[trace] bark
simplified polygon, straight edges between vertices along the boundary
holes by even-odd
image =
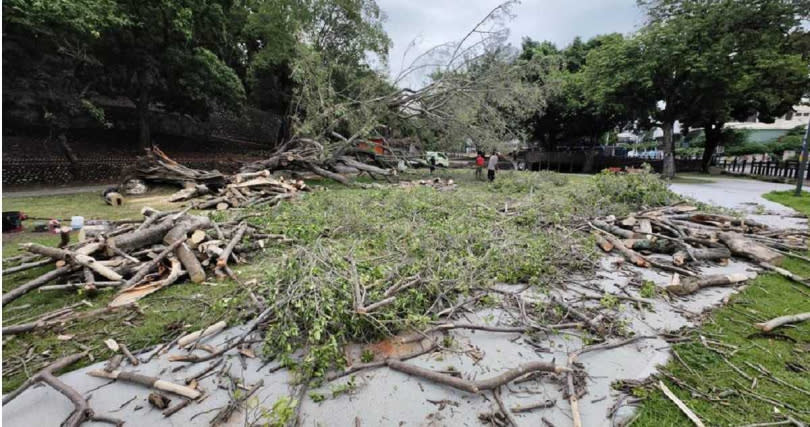
[[[748,258],[760,263],[765,263],[777,266],[780,265],[784,257],[779,253],[738,233],[732,232],[723,232],[718,235],[719,239],[726,244],[733,254]]]
[[[810,319],[810,312],[792,315],[781,316],[768,321],[763,323],[758,323],[754,326],[758,328],[765,332],[769,332],[783,325],[802,322]]]
[[[671,121],[667,121],[662,124],[663,136],[663,144],[662,148],[663,154],[663,159],[662,176],[669,179],[674,178],[676,172],[675,167],[674,154],[673,129],[674,123]]]
[[[705,144],[701,162],[701,169],[704,173],[708,173],[711,161],[718,146],[719,146],[722,133],[723,123],[708,123],[704,126]]]
[[[169,220],[164,220],[157,224],[146,228],[121,235],[107,240],[107,255],[111,256],[115,253],[108,247],[115,247],[123,251],[128,251],[157,244],[162,242],[164,237],[174,226],[173,222]]]
[[[691,253],[694,258],[698,260],[712,260],[710,261],[722,260],[731,258],[731,252],[726,248],[692,248]],[[685,251],[677,251],[673,256],[673,261],[675,265],[683,265],[689,257],[689,254]]]
[[[147,283],[139,286],[135,286],[121,291],[108,305],[111,308],[129,305],[141,298],[157,291],[174,283],[180,276],[182,272],[181,264],[174,256],[170,257],[171,268],[167,277],[159,281]]]
[[[666,290],[673,294],[682,296],[692,294],[703,288],[715,286],[727,286],[742,282],[750,279],[749,275],[737,273],[738,274],[721,275],[717,275],[695,278],[689,278],[683,279],[679,284],[667,286]]]
[[[77,391],[63,382],[54,375],[54,372],[63,369],[85,357],[88,353],[79,353],[59,359],[28,379],[17,389],[3,397],[3,405],[7,404],[36,383],[43,382],[49,385],[70,400],[76,408],[69,418],[62,423],[63,426],[74,427],[78,426],[87,421],[94,421],[110,423],[119,426],[123,425],[123,421],[105,416],[97,416],[89,405],[89,402]]]

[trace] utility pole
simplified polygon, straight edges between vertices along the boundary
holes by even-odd
[[[808,157],[808,135],[810,135],[810,122],[809,120],[803,139],[801,152],[799,160],[799,166],[797,176],[797,184],[796,189],[794,195],[798,197],[802,195],[802,188],[805,176],[805,172],[807,167]]]

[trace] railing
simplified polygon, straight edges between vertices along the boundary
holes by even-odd
[[[735,174],[782,178],[791,179],[796,179],[799,165],[798,161],[749,161],[745,159],[733,159],[733,161],[725,160],[717,162],[716,166],[724,170]],[[805,174],[805,181],[810,175],[810,169]]]
[[[588,152],[548,152],[530,151],[522,154],[519,160],[524,163],[527,170],[550,170],[571,173],[584,173]],[[626,157],[595,155],[593,159],[591,172],[595,173],[608,168],[638,168],[645,164],[650,165],[655,171],[660,172],[663,166],[663,161],[659,159],[647,159]],[[701,159],[684,159],[676,158],[675,163],[676,171],[683,172],[696,172],[701,170]]]

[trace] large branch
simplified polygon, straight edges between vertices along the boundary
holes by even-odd
[[[570,369],[547,362],[535,361],[525,363],[494,377],[482,380],[470,381],[438,372],[416,366],[412,364],[402,362],[396,359],[387,359],[386,364],[392,369],[412,375],[421,377],[431,381],[449,386],[464,391],[471,393],[476,393],[486,390],[492,390],[500,386],[508,383],[519,377],[531,372],[541,371],[559,373],[566,372]]]
[[[77,391],[56,377],[53,373],[66,367],[78,361],[88,353],[79,353],[59,359],[28,379],[17,389],[3,397],[2,403],[4,405],[13,400],[26,390],[36,383],[43,382],[49,385],[69,399],[74,405],[75,408],[67,420],[62,423],[63,426],[74,427],[78,426],[87,421],[105,422],[119,426],[123,425],[123,421],[109,417],[96,415],[90,406],[88,401]]]

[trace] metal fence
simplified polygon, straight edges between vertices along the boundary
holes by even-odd
[[[731,173],[738,174],[791,179],[796,179],[799,166],[799,161],[750,161],[743,159],[733,159],[732,161],[724,160],[717,163],[716,166]],[[805,181],[810,175],[810,169],[805,174]]]

